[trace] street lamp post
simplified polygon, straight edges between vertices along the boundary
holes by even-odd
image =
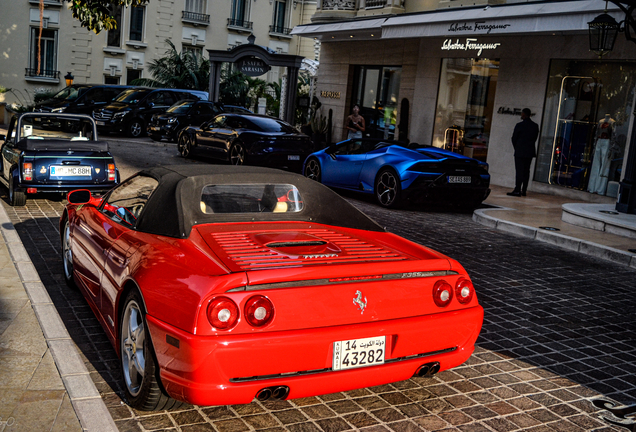
[[[613,48],[618,32],[624,32],[627,40],[636,43],[636,37],[632,36],[636,33],[636,20],[633,14],[636,9],[636,0],[606,0],[606,11],[589,23],[589,38],[590,50],[596,53],[600,57],[610,52]],[[633,123],[628,152],[625,174],[620,184],[618,199],[616,206],[618,212],[636,214],[636,117]],[[619,7],[625,14],[625,19],[619,23],[611,16],[607,14],[607,5],[608,1]],[[636,116],[636,110],[632,113]]]
[[[72,85],[74,80],[74,76],[70,73],[72,72],[67,72],[67,73],[64,77],[67,87],[71,86]]]

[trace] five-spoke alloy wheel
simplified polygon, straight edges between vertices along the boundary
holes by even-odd
[[[70,227],[68,219],[65,223],[64,230],[62,234],[62,249],[63,271],[64,276],[67,286],[74,288],[76,287],[73,277],[73,254],[71,245]]]
[[[241,142],[236,142],[231,145],[229,158],[230,164],[235,165],[243,165],[245,162],[245,150]]]
[[[192,144],[191,143],[192,138],[187,134],[181,134],[181,135],[178,142],[178,150],[182,157],[186,158],[190,157]]]

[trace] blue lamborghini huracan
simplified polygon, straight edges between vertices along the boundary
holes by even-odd
[[[304,175],[331,187],[353,190],[373,195],[382,207],[393,208],[408,200],[419,202],[437,202],[457,204],[465,208],[476,208],[489,195],[490,176],[488,172],[488,164],[462,155],[430,146],[405,145],[399,142],[374,139],[354,139],[344,141],[309,155],[303,166]]]

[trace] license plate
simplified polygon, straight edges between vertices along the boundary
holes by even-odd
[[[448,176],[448,183],[471,183],[471,177],[469,176]]]
[[[96,125],[99,126],[104,126],[107,124],[103,121],[96,121]]]
[[[300,160],[300,156],[298,155],[288,155],[288,160]]]
[[[160,129],[160,127],[158,126],[152,126],[151,125],[150,130],[155,131],[159,131]]]
[[[383,364],[385,360],[385,335],[379,337],[375,337],[334,342],[333,366],[332,370],[342,370]]]
[[[91,177],[91,166],[50,166],[50,173],[51,177],[76,176]]]

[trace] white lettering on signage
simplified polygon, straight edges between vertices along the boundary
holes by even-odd
[[[465,22],[463,23],[451,23],[447,31],[452,32],[459,32],[472,31],[476,32],[485,30],[487,34],[490,34],[492,30],[505,30],[512,25],[510,24],[488,24],[484,21],[474,22],[474,25],[471,25]]]
[[[483,50],[494,50],[502,44],[500,43],[477,43],[477,39],[466,38],[465,43],[461,43],[459,39],[454,42],[450,39],[445,40],[441,48],[443,50],[461,50],[465,51],[472,50],[477,50],[477,56],[480,56]]]

